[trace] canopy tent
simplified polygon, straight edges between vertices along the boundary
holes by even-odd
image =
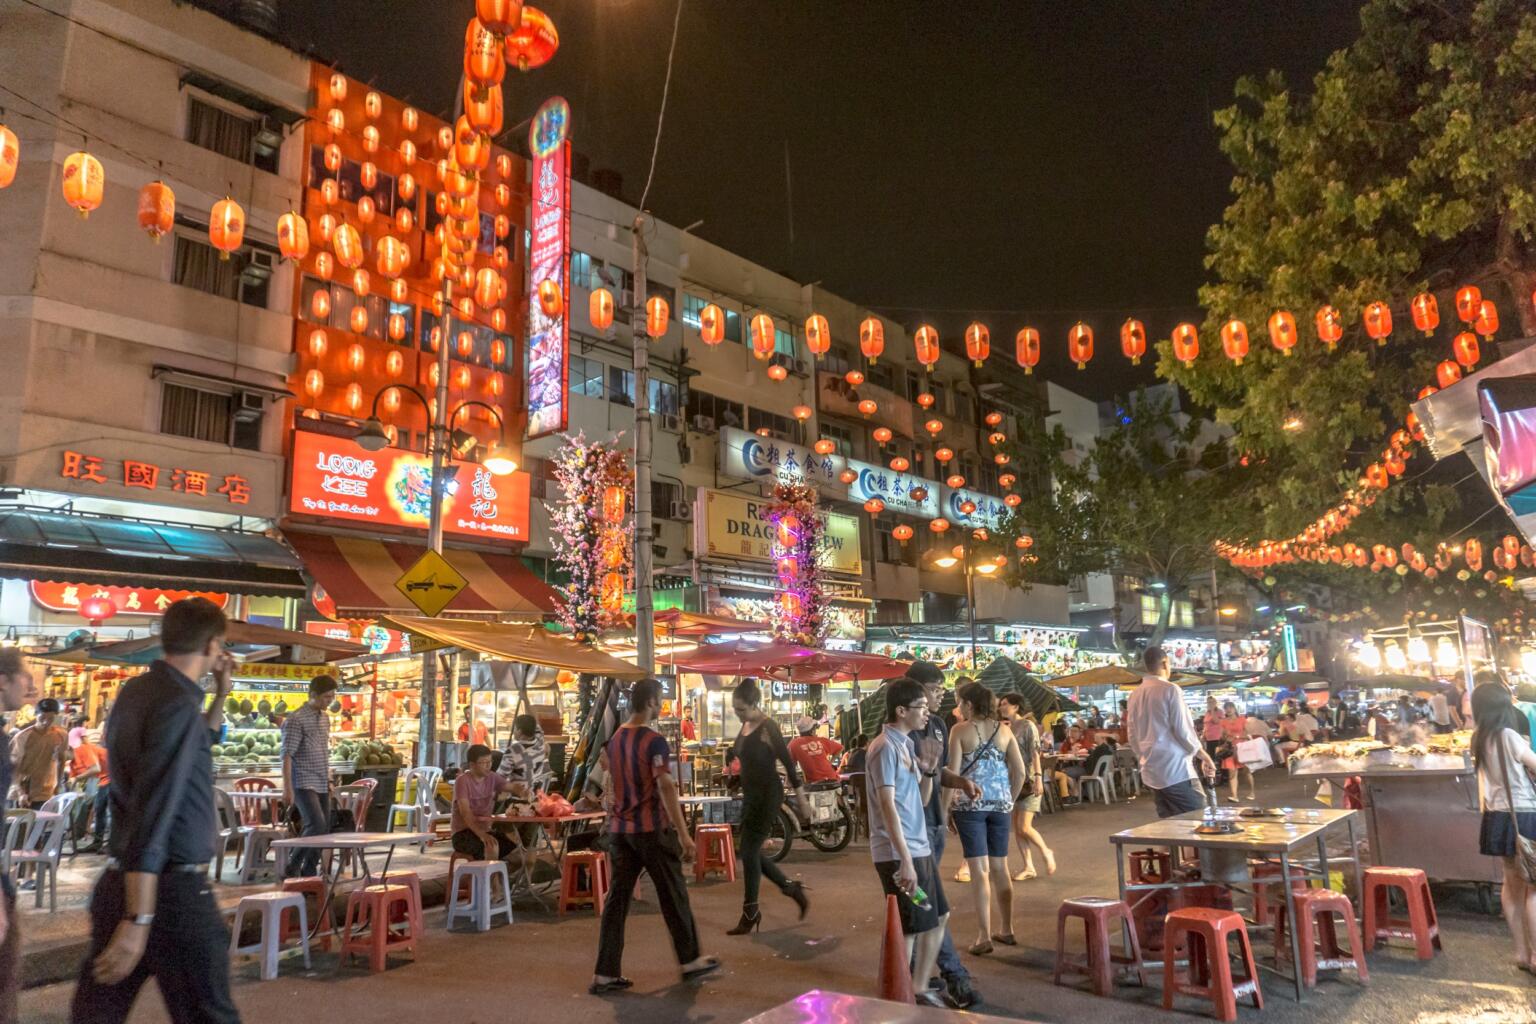
[[[657,633],[673,637],[697,637],[738,633],[763,632],[769,628],[767,623],[741,619],[729,616],[712,615],[675,609],[668,609],[654,613],[654,624]]]
[[[358,643],[236,620],[229,620],[225,642],[239,653],[243,649],[250,650],[275,647],[305,647],[322,651],[330,662],[366,656],[370,653],[368,647]],[[38,655],[41,660],[83,664],[92,663],[144,665],[163,657],[160,636],[154,634],[141,638],[80,646],[63,651]]]
[[[1261,687],[1272,687],[1278,690],[1305,690],[1328,689],[1329,683],[1326,678],[1318,674],[1309,672],[1287,671],[1256,677],[1242,684],[1246,688]]]
[[[1051,712],[1082,711],[1081,705],[1038,680],[1016,662],[1001,656],[996,658],[976,677],[976,681],[998,695],[1017,693],[1023,697],[1027,706],[1040,718]],[[839,734],[849,738],[859,733],[874,734],[886,719],[886,685],[856,703],[856,707],[843,710],[838,722]],[[944,713],[955,705],[953,692],[947,692],[937,713]]]
[[[1389,674],[1347,680],[1340,690],[1390,690],[1415,691],[1429,689],[1435,686],[1434,681],[1427,677],[1402,674]]]
[[[469,649],[495,658],[575,672],[624,679],[639,679],[645,674],[635,666],[561,636],[550,633],[538,625],[522,623],[501,623],[464,619],[446,619],[399,615],[383,615],[379,619],[380,624],[436,641],[442,645]]]
[[[880,680],[900,677],[906,673],[908,664],[879,655],[812,648],[779,641],[760,642],[734,639],[721,644],[707,645],[677,656],[672,662],[677,670],[705,675],[760,676],[799,682],[820,683],[831,681]]]

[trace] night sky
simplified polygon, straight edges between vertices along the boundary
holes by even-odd
[[[1097,398],[1136,381],[1118,350],[1117,326],[1134,311],[1156,338],[1190,314],[1203,273],[1204,233],[1225,207],[1231,173],[1218,148],[1210,113],[1229,104],[1237,77],[1278,67],[1297,88],[1358,33],[1357,3],[1335,0],[1110,0],[916,3],[905,0],[686,0],[650,209],[677,226],[703,219],[698,235],[802,281],[812,281],[906,323],[929,319],[944,333],[958,333],[973,316],[991,325],[995,351],[1011,358],[1013,333],[1027,322],[1044,332],[1044,373]],[[573,105],[573,143],[599,166],[622,172],[626,199],[638,201],[650,158],[676,0],[545,0],[561,35],[561,50],[550,65],[505,82],[509,126],[525,119],[545,96],[562,93]],[[284,14],[284,33],[352,74],[440,113],[450,108],[471,0],[291,0]],[[1065,330],[1079,316],[1096,327],[1098,358],[1080,375],[1065,358]]]

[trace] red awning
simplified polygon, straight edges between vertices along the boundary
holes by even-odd
[[[425,546],[285,529],[284,536],[303,561],[307,573],[329,594],[342,618],[371,618],[381,614],[417,614],[417,610],[396,587],[394,582],[422,556]],[[446,616],[458,616],[536,618],[555,611],[556,593],[533,573],[516,556],[450,548],[442,552],[447,561],[468,580],[468,585],[442,613]]]

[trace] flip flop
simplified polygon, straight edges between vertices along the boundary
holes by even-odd
[[[1020,882],[1031,880],[1037,877],[1037,872],[1033,870],[1024,870],[1014,875],[1012,880]]]
[[[992,938],[995,942],[1008,946],[1017,946],[1017,941],[1016,936],[1012,934],[1004,935],[993,935]]]
[[[589,986],[589,994],[599,995],[631,988],[634,982],[622,976],[613,980],[601,982],[595,981]]]
[[[709,957],[703,966],[681,972],[683,980],[690,981],[706,976],[718,970],[723,965],[717,958]]]
[[[976,943],[969,947],[969,953],[980,956],[992,953],[994,948],[992,943],[990,941]]]

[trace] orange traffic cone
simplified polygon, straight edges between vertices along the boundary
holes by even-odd
[[[878,982],[878,999],[910,1004],[914,1003],[912,978],[906,944],[902,929],[897,895],[888,895],[885,930],[882,942]]]

